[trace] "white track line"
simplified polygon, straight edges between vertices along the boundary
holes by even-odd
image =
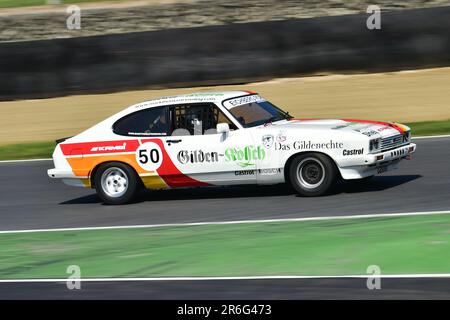
[[[32,233],[37,232],[52,232],[75,231],[105,230],[124,229],[160,228],[167,227],[183,227],[194,226],[217,225],[230,225],[241,224],[264,223],[291,222],[313,221],[334,220],[356,219],[379,218],[390,218],[412,216],[437,215],[446,214],[450,214],[450,211],[431,211],[429,212],[392,213],[377,214],[355,215],[329,216],[298,218],[281,218],[277,219],[249,220],[222,221],[198,222],[183,223],[161,224],[140,225],[118,226],[89,227],[67,228],[39,229],[13,230],[8,230],[0,231],[0,234]]]
[[[424,139],[441,138],[449,138],[450,136],[450,135],[436,135],[432,136],[416,136],[418,137],[413,136],[412,139],[412,140],[419,139]]]
[[[15,160],[1,160],[0,163],[14,163],[31,162],[47,161],[51,161],[53,159],[49,158],[43,158],[41,159],[33,159]]]
[[[294,279],[319,279],[348,278],[363,278],[361,279],[370,278],[450,278],[450,274],[447,273],[443,274],[397,274],[375,275],[371,274],[357,275],[321,275],[317,276],[297,275],[286,276],[282,275],[260,276],[231,276],[203,277],[199,276],[185,277],[157,277],[123,278],[92,278],[70,279],[66,278],[30,279],[1,279],[0,283],[36,283],[59,282],[75,281],[86,282],[121,282],[144,281],[210,281],[233,280],[271,280]]]

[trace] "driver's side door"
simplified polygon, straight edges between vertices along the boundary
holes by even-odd
[[[253,140],[247,129],[238,129],[233,123],[215,104],[201,104],[179,105],[170,107],[170,119],[171,127],[168,135],[165,140],[165,148],[177,170],[172,173],[167,171],[168,178],[175,182],[176,186],[183,186],[183,181],[187,181],[186,176],[196,181],[201,185],[222,185],[256,183],[256,166],[258,159],[264,151],[254,145]],[[229,125],[230,131],[223,133],[217,133],[216,127],[218,123],[225,123]],[[181,182],[176,183],[177,179]]]

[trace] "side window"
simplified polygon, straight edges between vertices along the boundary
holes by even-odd
[[[163,136],[167,135],[168,128],[168,124],[166,111],[167,111],[166,107],[160,107],[156,108],[152,108],[140,111],[127,115],[116,122],[113,126],[113,132],[120,135],[135,136]]]
[[[171,115],[171,129],[172,135],[193,135],[216,134],[216,127],[218,123],[228,123],[230,127],[230,130],[237,130],[236,126],[228,119],[218,107],[212,104],[197,104],[193,105],[181,105],[175,106],[170,109]]]

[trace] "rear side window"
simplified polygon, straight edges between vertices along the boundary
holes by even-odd
[[[135,136],[166,136],[168,131],[167,112],[167,107],[161,107],[159,108],[152,108],[136,112],[128,115],[118,120],[113,126],[113,132],[120,135]]]

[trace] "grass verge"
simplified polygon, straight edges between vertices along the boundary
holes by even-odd
[[[430,273],[450,273],[450,213],[441,215],[338,220],[193,226],[153,228],[0,234],[0,279],[35,278],[67,278],[66,270],[69,265],[79,265],[83,278],[98,277],[147,277],[170,276],[235,276],[258,275],[338,275],[365,274],[369,265],[379,265],[383,274]]]
[[[49,142],[36,142],[0,145],[0,160],[6,160],[42,158],[50,158],[55,147],[55,142],[51,141]],[[414,135],[417,136],[436,135],[443,134],[450,134],[450,120],[445,120],[443,121],[438,121],[416,122],[408,124],[412,129]]]
[[[431,121],[417,122],[406,124],[411,127],[413,134],[413,135],[418,136],[441,135],[450,134],[450,118],[449,120],[439,121]]]
[[[29,159],[46,158],[50,158],[55,148],[55,144],[54,140],[49,142],[35,142],[14,144],[2,145],[0,147],[0,160],[10,160]]]

